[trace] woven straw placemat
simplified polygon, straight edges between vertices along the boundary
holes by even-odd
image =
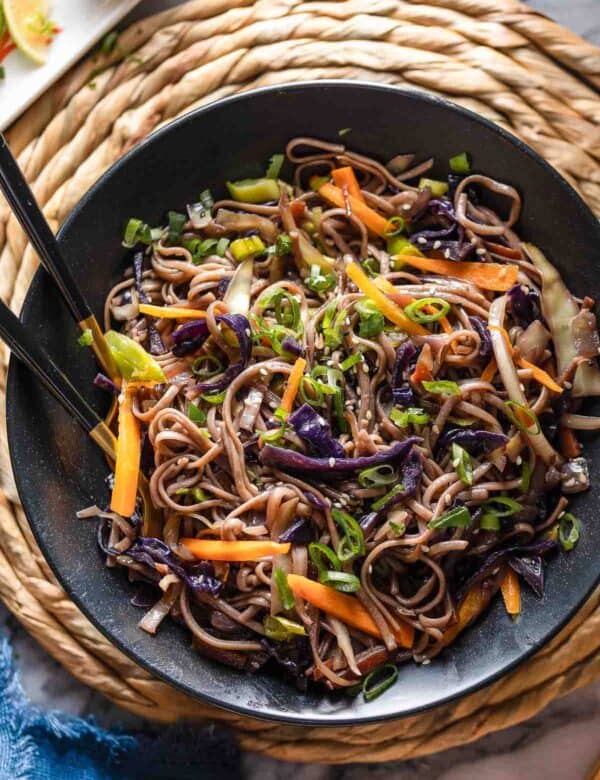
[[[81,196],[109,165],[156,127],[208,101],[257,86],[324,77],[381,81],[434,91],[480,113],[520,136],[552,163],[574,184],[596,213],[600,213],[600,50],[515,0],[350,0],[343,2],[284,0],[196,0],[133,25],[120,36],[117,48],[109,58],[96,56],[82,62],[36,103],[12,128],[8,138],[53,226],[57,228]],[[197,702],[155,679],[109,644],[66,596],[41,555],[18,502],[8,461],[5,431],[0,442],[0,597],[44,648],[78,678],[128,710],[153,719],[171,721],[179,717],[209,718],[234,727],[243,747],[283,759],[320,762],[380,761],[415,757],[464,743],[532,716],[553,699],[600,677],[600,591],[596,592],[573,621],[550,645],[504,679],[462,700],[401,721],[336,729],[281,726],[230,714]],[[38,261],[0,198],[0,296],[18,310]]]

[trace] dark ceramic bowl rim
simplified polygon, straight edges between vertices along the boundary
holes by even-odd
[[[191,696],[225,710],[264,720],[307,726],[340,726],[365,724],[409,717],[419,713],[465,697],[493,683],[510,672],[541,649],[572,619],[600,582],[600,571],[591,587],[581,594],[575,605],[547,630],[545,634],[510,662],[499,666],[495,671],[454,693],[443,695],[434,702],[403,709],[401,713],[387,712],[371,716],[345,716],[335,712],[325,717],[305,717],[301,714],[261,712],[245,704],[224,704],[213,696],[202,692],[184,682],[176,681],[115,636],[89,611],[76,590],[70,586],[56,566],[39,531],[36,521],[30,522],[30,526],[46,560],[64,589],[90,622],[116,647],[150,673]],[[208,103],[172,121],[149,135],[109,167],[74,206],[58,232],[59,243],[77,216],[78,212],[104,185],[115,172],[128,165],[129,160],[140,154],[156,139],[170,133],[172,129],[186,123],[195,123],[204,114],[222,105],[248,101],[255,95],[270,92],[302,91],[329,86],[352,89],[358,87],[407,97],[440,106],[484,126],[514,146],[523,154],[528,156],[544,169],[546,174],[557,180],[564,191],[565,197],[574,200],[580,211],[594,218],[593,214],[576,190],[542,157],[516,136],[484,117],[451,101],[431,94],[373,82],[324,79],[297,83],[288,83],[254,89]],[[28,519],[33,516],[22,472],[15,468],[13,445],[13,425],[10,411],[15,402],[15,359],[11,355],[7,386],[7,417],[9,450],[18,493]],[[31,297],[28,290],[21,312],[22,319],[31,312]],[[600,223],[596,222],[597,239],[600,243]]]

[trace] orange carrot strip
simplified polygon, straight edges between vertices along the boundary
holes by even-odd
[[[206,317],[207,312],[195,309],[180,307],[163,307],[150,304],[139,303],[139,313],[159,318],[184,319],[201,319]]]
[[[401,308],[392,301],[382,292],[374,281],[369,278],[358,264],[351,262],[346,267],[346,272],[349,277],[367,297],[374,301],[381,312],[385,317],[399,326],[402,330],[411,335],[431,335],[428,331],[419,324],[411,321],[406,315]]]
[[[488,330],[493,330],[497,331],[501,334],[506,346],[509,353],[512,357],[513,349],[508,332],[503,327],[494,325],[488,325]]]
[[[443,644],[446,646],[452,643],[457,636],[483,612],[489,602],[489,598],[485,593],[480,585],[476,584],[468,592],[458,610],[457,617],[457,623],[452,626],[444,633]]]
[[[570,459],[576,458],[580,456],[582,451],[582,447],[572,429],[560,424],[558,432],[559,448],[561,453],[565,458]]]
[[[335,169],[331,171],[331,175],[336,186],[343,191],[345,187],[348,194],[366,205],[366,203],[352,167],[347,166],[341,168]]]
[[[517,265],[507,264],[451,261],[404,254],[394,256],[397,260],[421,270],[437,274],[441,276],[447,276],[468,281],[483,289],[505,292],[516,283],[519,269]]]
[[[304,219],[307,215],[307,208],[305,202],[300,200],[294,200],[290,202],[290,210],[295,220],[298,221]]]
[[[501,583],[501,591],[507,613],[512,616],[516,616],[520,614],[521,610],[521,603],[520,586],[517,574],[513,569],[509,568]]]
[[[433,378],[432,372],[433,362],[433,358],[431,348],[429,344],[425,344],[416,363],[415,368],[410,377],[411,384],[419,384],[424,381],[431,381]]]
[[[288,584],[296,596],[304,599],[314,606],[373,637],[382,638],[379,629],[369,613],[363,606],[358,599],[300,575],[288,574]],[[412,647],[414,639],[414,628],[408,624],[399,620],[399,630],[391,630],[399,645],[408,648]]]
[[[195,556],[199,559],[217,561],[252,561],[277,554],[287,554],[291,547],[291,543],[279,543],[271,541],[226,541],[206,539],[183,538],[179,541]]]
[[[296,361],[291,371],[287,382],[285,388],[281,403],[281,406],[286,412],[291,413],[293,406],[306,365],[306,360],[300,357]]]
[[[534,379],[552,391],[558,393],[563,393],[563,388],[555,382],[555,381],[547,372],[523,358],[518,358],[517,362],[522,368],[531,369]]]
[[[132,410],[132,396],[133,388],[129,388],[124,381],[120,396],[118,420],[118,437],[117,441],[114,484],[111,499],[111,510],[125,517],[130,517],[135,510],[141,455],[141,442],[140,425]]]
[[[355,216],[370,230],[381,237],[385,237],[386,232],[390,229],[390,225],[389,221],[363,202],[350,194],[346,197],[343,191],[339,188],[329,183],[325,183],[318,188],[318,193],[327,201],[339,208],[345,209],[349,206],[352,213]]]
[[[494,358],[492,358],[482,373],[481,378],[482,381],[491,383],[493,379],[497,372],[497,364]]]

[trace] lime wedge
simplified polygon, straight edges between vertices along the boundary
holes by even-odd
[[[3,0],[3,6],[4,14],[9,33],[17,48],[31,60],[40,66],[46,62],[48,47],[52,37],[52,26],[48,19],[48,0]]]

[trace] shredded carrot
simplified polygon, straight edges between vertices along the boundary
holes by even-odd
[[[508,351],[511,357],[513,353],[513,349],[508,332],[503,327],[494,325],[488,325],[488,330],[494,330],[500,333],[504,341]]]
[[[201,319],[206,317],[207,312],[195,309],[180,307],[163,307],[150,304],[139,303],[139,313],[159,318],[182,319]]]
[[[141,442],[140,425],[132,410],[132,396],[133,390],[124,381],[119,398],[118,435],[116,451],[115,476],[111,499],[111,510],[125,517],[130,517],[135,510],[141,455]]]
[[[488,241],[484,241],[485,247],[491,252],[507,258],[514,259],[522,259],[523,256],[520,250],[513,249],[493,242]]]
[[[371,616],[358,599],[300,575],[288,574],[288,584],[296,596],[304,599],[314,606],[373,637],[381,638],[381,632]],[[399,645],[408,648],[412,647],[414,639],[414,630],[412,626],[399,620],[399,630],[391,630]]]
[[[521,610],[521,603],[520,586],[517,574],[513,569],[508,568],[507,572],[501,583],[501,591],[507,613],[512,616],[516,616],[520,614]]]
[[[286,412],[291,413],[293,406],[306,365],[306,360],[300,357],[296,361],[289,375],[282,398],[281,406]]]
[[[344,192],[344,187],[349,196],[350,195],[363,203],[366,203],[352,167],[348,166],[336,169],[331,171],[331,175],[336,186]]]
[[[412,322],[406,315],[402,309],[392,301],[382,292],[374,281],[369,278],[357,263],[351,262],[346,267],[346,272],[349,277],[367,297],[374,301],[374,302],[385,317],[399,326],[402,330],[411,335],[430,335],[429,331],[424,328],[420,324]]]
[[[558,393],[563,393],[563,388],[555,382],[555,381],[547,372],[535,365],[524,359],[519,357],[516,362],[523,368],[530,369],[532,372],[534,379],[552,391]]]
[[[250,541],[225,541],[209,539],[183,538],[179,541],[198,559],[217,561],[252,561],[278,554],[287,554],[291,547],[291,543],[279,543],[271,541],[254,540]]]
[[[458,610],[457,618],[457,622],[444,633],[443,642],[444,646],[451,644],[457,636],[483,612],[487,605],[489,599],[480,584],[475,584],[468,592],[465,597]]]
[[[415,368],[410,377],[411,383],[417,385],[424,381],[431,381],[433,378],[432,372],[433,362],[433,358],[431,348],[429,344],[425,344],[416,363]]]
[[[560,424],[558,432],[559,448],[561,453],[565,458],[570,459],[580,457],[582,450],[582,446],[578,441],[572,429]]]
[[[403,307],[407,306],[416,299],[408,293],[398,292],[394,286],[386,279],[382,276],[377,276],[373,281],[380,290],[385,293],[396,303]],[[446,334],[451,334],[454,330],[445,316],[439,319],[440,326]],[[424,310],[428,313],[435,313],[435,307],[430,306],[426,306]]]
[[[495,263],[465,262],[420,257],[410,254],[394,255],[396,260],[412,266],[420,270],[468,281],[483,289],[503,292],[508,290],[516,283],[519,269],[517,265]]]
[[[303,219],[307,216],[307,210],[305,202],[301,200],[294,200],[290,202],[290,210],[292,215],[297,222]]]
[[[325,183],[318,188],[319,194],[326,200],[337,207],[343,209],[349,207],[353,215],[357,217],[367,228],[377,235],[385,237],[386,233],[390,228],[390,224],[388,220],[363,202],[350,194],[345,195],[343,190],[329,183]]]
[[[482,373],[481,378],[482,381],[491,383],[493,379],[497,372],[497,366],[496,359],[492,358]]]

